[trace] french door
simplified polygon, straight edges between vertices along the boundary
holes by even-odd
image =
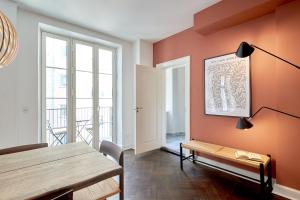
[[[115,109],[114,102],[116,101],[115,80],[115,49],[95,44],[43,32],[42,35],[42,114],[42,139],[51,146],[63,144],[70,142],[85,142],[93,147],[98,148],[100,140],[104,140],[116,141],[115,132]]]

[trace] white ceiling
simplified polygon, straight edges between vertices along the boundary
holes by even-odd
[[[191,27],[193,24],[193,14],[218,2],[220,0],[13,0],[19,3],[22,7],[71,23],[108,34],[131,41],[139,39],[143,39],[154,42],[162,39],[181,31]]]

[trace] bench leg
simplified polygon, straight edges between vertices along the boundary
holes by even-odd
[[[261,162],[260,167],[260,185],[261,193],[264,194],[265,192],[265,187],[264,172],[264,166]]]
[[[271,155],[268,155],[269,159],[270,157],[270,162],[268,164],[268,184],[269,192],[271,193],[273,189],[272,184],[272,168],[271,159]]]
[[[192,155],[193,163],[195,163],[195,152],[196,151],[192,150]]]
[[[182,143],[180,143],[180,167],[182,171],[183,169],[183,156]]]

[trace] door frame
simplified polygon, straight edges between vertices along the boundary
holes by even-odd
[[[171,69],[180,68],[185,68],[185,139],[186,141],[190,140],[190,56],[187,56],[172,60],[157,64],[156,67],[157,69],[161,69],[163,70],[173,68]],[[161,143],[162,146],[166,145],[166,126],[167,120],[166,122],[165,107],[166,107],[165,102],[166,97],[165,94],[165,80],[160,83],[162,84],[163,92],[162,99],[161,99],[163,107],[161,111],[160,110],[162,117],[162,124],[160,132],[161,132],[162,144]]]

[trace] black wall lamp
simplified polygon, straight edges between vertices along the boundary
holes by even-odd
[[[236,56],[242,58],[250,56],[253,52],[254,52],[255,48],[260,50],[289,64],[298,69],[300,69],[300,67],[278,56],[252,44],[248,44],[247,42],[242,42],[236,52]],[[246,117],[240,118],[239,118],[237,123],[236,128],[241,129],[249,129],[254,126],[253,125],[250,121],[255,115],[263,109],[267,109],[287,115],[295,118],[300,119],[300,117],[295,115],[290,114],[282,111],[267,107],[262,107],[257,111],[249,118],[244,118]]]
[[[239,117],[237,124],[236,123],[236,128],[241,129],[251,129],[249,128],[253,127],[253,125],[250,121],[255,115],[263,109],[267,109],[287,115],[295,118],[300,119],[300,117],[295,115],[290,114],[282,111],[267,107],[263,106],[265,107],[262,107],[257,111],[249,118],[244,118],[246,117],[240,118]]]
[[[267,51],[259,47],[252,44],[251,45],[246,42],[242,42],[236,52],[236,56],[242,58],[250,56],[253,52],[254,52],[255,48],[260,50],[266,53],[291,65],[298,69],[300,69],[300,67],[280,57],[275,55],[274,54]]]

